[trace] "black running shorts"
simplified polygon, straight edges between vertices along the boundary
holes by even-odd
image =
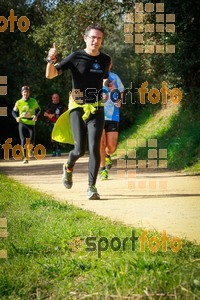
[[[111,121],[107,120],[105,122],[104,128],[106,132],[119,132],[119,122],[115,121]]]

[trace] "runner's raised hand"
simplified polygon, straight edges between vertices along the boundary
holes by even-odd
[[[52,49],[51,47],[48,53],[48,57],[52,59],[50,60],[54,60],[55,59],[57,54],[56,44],[54,41],[53,45]]]

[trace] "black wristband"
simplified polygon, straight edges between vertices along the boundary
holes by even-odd
[[[48,63],[52,64],[56,62],[57,58],[56,60],[56,56],[54,60],[53,60],[49,57],[46,58],[47,63]]]
[[[59,71],[61,69],[60,64],[61,63],[57,63],[53,65],[55,66],[54,67]]]

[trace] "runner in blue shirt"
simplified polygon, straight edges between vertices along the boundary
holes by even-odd
[[[108,169],[112,168],[112,164],[111,155],[115,152],[117,145],[118,139],[119,123],[120,117],[121,97],[124,90],[124,87],[118,75],[112,72],[109,72],[109,82],[110,80],[109,88],[104,86],[106,93],[104,93],[104,108],[105,122],[104,129],[102,135],[100,147],[101,158],[100,169],[100,178],[105,181],[108,177]],[[112,66],[112,62],[110,68],[110,70]]]

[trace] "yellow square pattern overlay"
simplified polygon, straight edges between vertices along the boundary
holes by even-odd
[[[5,218],[0,218],[0,227],[4,227],[3,228],[5,227],[6,229],[7,225],[7,219]]]
[[[156,53],[162,53],[163,55],[164,51],[164,45],[156,45]]]
[[[143,18],[145,16],[141,13],[136,13],[135,16],[135,23],[142,23],[143,22]]]
[[[0,259],[6,259],[7,257],[7,250],[0,250]]]
[[[128,181],[128,189],[136,189],[137,185],[137,181]]]
[[[127,144],[125,149],[118,149],[118,154],[122,155],[122,158],[117,160],[117,178],[123,180],[121,179],[127,180],[128,187],[129,189],[150,190],[166,190],[167,186],[167,181],[162,179],[156,179],[141,178],[137,176],[138,169],[146,169],[146,168],[154,170],[158,168],[167,168],[168,164],[167,159],[167,149],[158,149],[158,140],[151,138],[148,139],[142,138],[138,139],[127,139]],[[148,159],[136,159],[137,153],[139,147],[147,147],[148,155]],[[132,146],[134,148],[128,148]]]
[[[156,24],[156,32],[164,32],[164,24]]]
[[[167,160],[159,160],[159,168],[167,168]]]
[[[135,3],[134,7],[135,11],[134,13],[127,13],[124,18],[124,22],[129,23],[124,25],[124,32],[128,34],[135,32],[135,36],[125,35],[125,40],[124,38],[125,43],[135,43],[135,48],[134,46],[135,53],[146,53],[151,54],[155,53],[160,54],[168,54],[175,53],[175,45],[165,45],[167,44],[155,45],[155,41],[150,43],[143,46],[144,41],[144,37],[143,33],[165,33],[163,32],[171,33],[175,33],[175,24],[171,24],[175,22],[175,14],[165,14],[164,8],[165,8],[164,3],[145,3],[147,4],[139,3]],[[155,11],[155,24],[144,24],[144,19],[146,15],[154,13]],[[135,23],[135,27],[130,26]],[[152,39],[152,35],[150,35],[149,39]]]
[[[128,170],[127,175],[128,180],[129,179],[137,177],[136,176],[136,170]]]
[[[138,183],[138,188],[141,189],[146,189],[147,183],[145,180],[140,180]]]
[[[146,168],[146,160],[138,160],[138,168]]]
[[[148,139],[148,147],[157,147],[157,139]]]
[[[0,76],[0,84],[8,85],[7,84],[7,76]]]
[[[145,53],[154,53],[154,45],[145,45]]]
[[[143,12],[143,3],[135,3],[135,11],[138,12]]]
[[[156,3],[156,12],[164,12],[164,3]]]
[[[135,45],[135,53],[143,53],[144,51],[144,47],[141,45]]]
[[[173,23],[175,22],[175,14],[166,14],[166,22]]]
[[[143,42],[143,34],[135,34],[135,43],[140,44],[144,43]]]
[[[157,150],[155,149],[149,149],[148,152],[148,158],[157,158]]]
[[[0,116],[7,116],[7,107],[0,107]]]
[[[127,13],[129,14],[125,14],[124,22],[133,23],[134,21],[134,14],[132,13]]]
[[[126,177],[126,173],[125,170],[117,170],[117,179],[121,179]]]
[[[158,167],[157,164],[157,160],[148,160],[148,168],[156,169]]]
[[[4,238],[8,237],[8,234],[7,229],[0,229],[0,238]]]
[[[166,45],[166,53],[175,53],[175,45]]]
[[[167,158],[167,149],[159,149],[159,158]]]
[[[117,156],[120,160],[120,158],[125,158],[126,152],[126,150],[124,149],[117,149]]]
[[[137,139],[137,146],[140,147],[146,147],[146,139]]]
[[[154,11],[154,4],[152,3],[146,3],[145,6],[145,11],[149,13]]]
[[[0,86],[0,95],[7,95],[7,86]]]
[[[164,14],[156,14],[156,22],[160,23],[164,23]]]
[[[164,190],[168,189],[167,188],[167,181],[165,180],[166,181],[162,180],[164,181],[159,181],[159,189]]]
[[[128,149],[127,154],[129,159],[130,158],[136,158],[136,149]]]
[[[136,160],[128,160],[127,163],[127,168],[130,169],[136,169]]]
[[[133,35],[131,34],[125,34],[124,37],[124,42],[127,43],[133,43]]]
[[[157,182],[154,180],[152,180],[148,182],[149,189],[156,189]]]
[[[145,32],[154,32],[154,24],[146,24],[145,27]]]
[[[122,169],[126,168],[126,161],[122,159],[118,159],[117,162],[117,167],[118,169]]]
[[[132,33],[133,31],[133,24],[127,23],[125,24],[124,25],[124,32],[127,33]]]
[[[135,32],[143,32],[144,28],[144,25],[142,24],[135,24]]]
[[[166,24],[166,32],[170,32],[173,33],[175,32],[175,25],[173,24]]]
[[[131,147],[129,148],[133,147],[131,148],[136,147],[136,139],[128,139],[127,142],[127,147]]]

